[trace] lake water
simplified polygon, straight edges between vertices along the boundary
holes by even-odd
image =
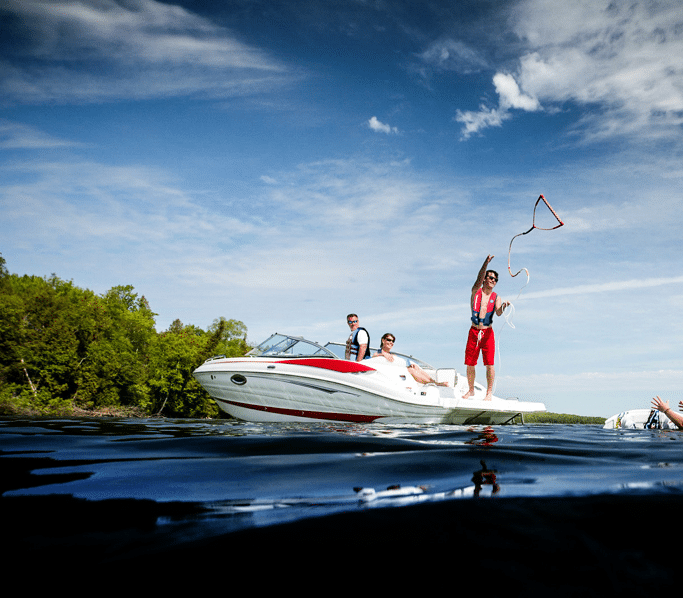
[[[267,563],[262,584],[276,571],[328,569],[375,567],[386,581],[408,574],[396,560],[414,567],[430,567],[448,578],[493,580],[492,575],[513,576],[526,595],[549,591],[600,595],[618,588],[622,593],[671,584],[677,565],[670,547],[683,497],[683,432],[652,430],[607,430],[590,425],[424,426],[257,424],[231,420],[103,419],[50,419],[7,418],[0,420],[0,504],[5,522],[5,543],[11,543],[17,562],[41,560],[57,567],[76,562],[83,565],[126,565],[137,563],[185,566],[194,559],[236,574],[256,561]]]

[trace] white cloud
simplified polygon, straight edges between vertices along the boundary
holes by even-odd
[[[577,126],[587,140],[632,135],[653,138],[669,137],[679,134],[678,129],[683,123],[683,68],[679,57],[683,55],[683,30],[681,26],[680,1],[670,0],[649,2],[615,3],[608,0],[578,0],[559,4],[552,0],[524,0],[511,9],[511,27],[527,47],[518,59],[518,69],[515,75],[496,73],[493,82],[500,99],[498,108],[482,107],[479,112],[458,112],[456,120],[463,123],[463,139],[489,126],[499,126],[504,117],[499,113],[511,109],[538,110],[541,103],[548,109],[570,102],[587,109]]]
[[[42,0],[10,0],[4,8],[16,17],[16,31],[31,43],[12,54],[7,52],[0,63],[0,91],[9,99],[26,102],[62,101],[79,102],[97,102],[120,98],[142,98],[198,94],[225,97],[272,89],[291,80],[295,75],[271,56],[238,40],[227,30],[180,7],[151,0],[134,0],[125,4],[108,0],[71,3]],[[24,59],[27,53],[39,61],[28,64]]]
[[[420,59],[426,64],[439,71],[453,71],[467,74],[468,73],[479,71],[486,67],[487,63],[479,53],[460,40],[446,39],[442,39],[433,43],[419,55]]]
[[[497,73],[493,78],[493,82],[500,99],[500,110],[507,110],[513,108],[528,111],[535,111],[540,109],[540,105],[537,99],[531,96],[521,93],[518,85],[514,78],[510,74]]]
[[[499,108],[490,108],[482,104],[479,111],[465,111],[457,110],[455,120],[463,124],[462,133],[462,139],[466,139],[483,129],[494,126],[498,127],[512,116],[508,113],[512,109],[518,109],[526,111],[536,111],[542,108],[535,97],[522,93],[517,83],[512,75],[501,73],[497,73],[492,79],[499,98]]]
[[[677,276],[676,277],[637,279],[593,284],[579,285],[572,287],[557,288],[544,291],[533,292],[525,294],[525,299],[532,299],[554,297],[563,297],[571,295],[589,295],[597,293],[617,293],[636,289],[649,288],[653,288],[670,285],[683,284],[683,276]]]
[[[536,95],[544,102],[574,102],[584,106],[597,105],[601,109],[587,116],[581,124],[589,139],[638,134],[647,137],[669,136],[683,122],[683,68],[679,59],[683,52],[683,34],[681,30],[680,3],[670,1],[624,4],[603,2],[568,3],[558,6],[535,0],[520,7],[515,26],[518,34],[536,42],[530,51],[521,58],[519,80],[524,89]],[[563,26],[550,37],[544,37],[551,22],[562,21]]]
[[[387,124],[381,122],[374,116],[369,119],[368,124],[369,128],[376,132],[379,132],[387,134],[394,134],[398,133],[397,127],[393,127]]]
[[[33,127],[21,123],[17,123],[6,120],[0,119],[0,149],[41,149],[75,147],[81,147],[83,144],[53,137]]]
[[[485,128],[493,126],[500,127],[504,121],[511,118],[507,111],[494,108],[489,108],[482,104],[479,111],[465,111],[457,110],[455,120],[463,124],[461,139],[468,139],[471,135],[476,133]]]

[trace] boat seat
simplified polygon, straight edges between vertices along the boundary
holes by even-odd
[[[447,382],[450,388],[454,388],[456,385],[458,376],[456,370],[453,368],[440,368],[436,370],[436,374],[435,379],[438,383]]]

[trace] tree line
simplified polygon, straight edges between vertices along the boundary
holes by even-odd
[[[598,416],[584,416],[569,414],[542,412],[524,414],[524,423],[553,424],[574,424],[597,425],[604,425],[606,418]]]
[[[207,330],[175,320],[166,331],[156,332],[155,315],[144,296],[139,296],[131,285],[115,286],[101,296],[52,275],[48,277],[10,274],[0,254],[0,414],[61,414],[109,412],[127,412],[142,415],[162,415],[170,417],[216,417],[220,414],[215,403],[191,375],[193,370],[212,355],[241,356],[249,350],[246,326],[240,321],[217,318]]]

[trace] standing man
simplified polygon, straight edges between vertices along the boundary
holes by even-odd
[[[467,368],[467,377],[469,389],[463,398],[474,397],[475,368],[480,350],[486,367],[487,389],[485,400],[491,400],[495,375],[494,365],[495,351],[495,342],[492,322],[494,313],[500,317],[510,302],[501,302],[500,298],[493,290],[498,280],[498,273],[492,270],[487,270],[487,266],[494,256],[488,255],[479,272],[471,293],[472,324],[468,336],[465,357],[465,364]]]
[[[351,359],[355,361],[361,361],[366,358],[370,358],[370,339],[369,334],[365,328],[359,326],[359,320],[357,314],[349,314],[347,317],[347,322],[350,328],[351,333],[346,343],[345,359]]]

